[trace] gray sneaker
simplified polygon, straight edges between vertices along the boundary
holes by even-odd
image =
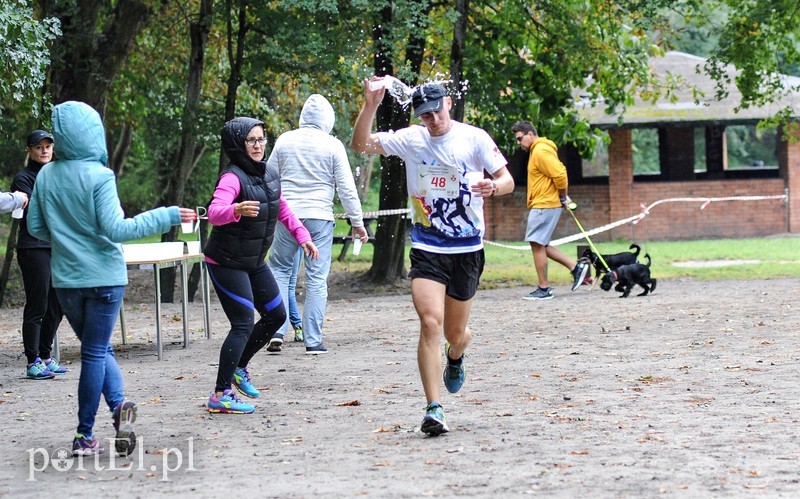
[[[527,295],[523,296],[523,299],[528,300],[545,300],[555,298],[551,288],[543,288],[537,287],[537,289]]]
[[[575,267],[571,272],[574,279],[573,284],[571,290],[574,291],[580,287],[586,277],[589,270],[589,266],[583,261],[578,261]]]

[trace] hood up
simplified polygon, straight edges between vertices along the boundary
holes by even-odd
[[[106,166],[108,159],[105,132],[99,113],[86,103],[74,101],[67,101],[54,107],[51,114],[53,132],[58,149],[58,159],[65,160],[79,160],[98,161]]]
[[[246,172],[251,175],[264,175],[266,168],[266,162],[263,158],[261,161],[255,161],[248,155],[245,143],[245,139],[255,125],[265,128],[264,122],[253,118],[245,117],[236,117],[225,124],[222,130],[222,147],[231,162]]]
[[[329,101],[323,96],[319,94],[312,94],[306,100],[300,115],[299,124],[301,128],[306,127],[314,127],[320,129],[329,135],[332,131],[335,121],[335,113]]]

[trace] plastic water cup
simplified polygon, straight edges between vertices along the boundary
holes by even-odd
[[[13,209],[11,216],[15,219],[19,219],[23,218],[24,208],[18,208],[14,210]]]
[[[363,244],[359,236],[353,239],[353,255],[357,257],[360,253]]]
[[[187,234],[193,233],[194,231],[194,223],[192,222],[183,222],[182,221],[181,226],[182,233]]]

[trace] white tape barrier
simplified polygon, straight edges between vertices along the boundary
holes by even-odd
[[[649,205],[641,203],[642,210],[639,214],[617,221],[595,228],[584,233],[580,233],[551,241],[549,245],[556,246],[583,239],[587,236],[592,236],[629,223],[635,224],[646,217],[654,207],[664,203],[683,202],[702,202],[701,211],[708,205],[713,202],[746,201],[779,200],[787,200],[788,195],[771,195],[769,196],[739,196],[723,197],[669,198],[658,200]],[[398,209],[364,212],[363,218],[376,218],[380,216],[406,214],[411,211],[407,209]],[[530,251],[530,246],[512,246],[484,239],[485,244],[508,249]],[[347,214],[334,214],[334,218],[346,218]]]

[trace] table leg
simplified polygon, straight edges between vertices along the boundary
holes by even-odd
[[[127,344],[126,331],[126,327],[124,309],[124,299],[121,305],[119,314],[120,318],[120,323],[122,340],[122,344],[125,345]]]
[[[158,265],[154,265],[155,293],[156,326],[156,331],[157,353],[158,360],[162,360],[163,354],[162,348],[161,319],[161,301],[160,278],[160,271]]]
[[[186,264],[186,260],[180,262],[181,280],[181,289],[182,311],[183,334],[184,338],[184,348],[187,348],[188,344],[188,327],[187,323],[188,313],[188,282]]]
[[[205,261],[201,261],[200,273],[201,271],[200,280],[204,314],[204,325],[207,339],[211,339],[210,320],[210,284],[208,281],[208,273]]]

